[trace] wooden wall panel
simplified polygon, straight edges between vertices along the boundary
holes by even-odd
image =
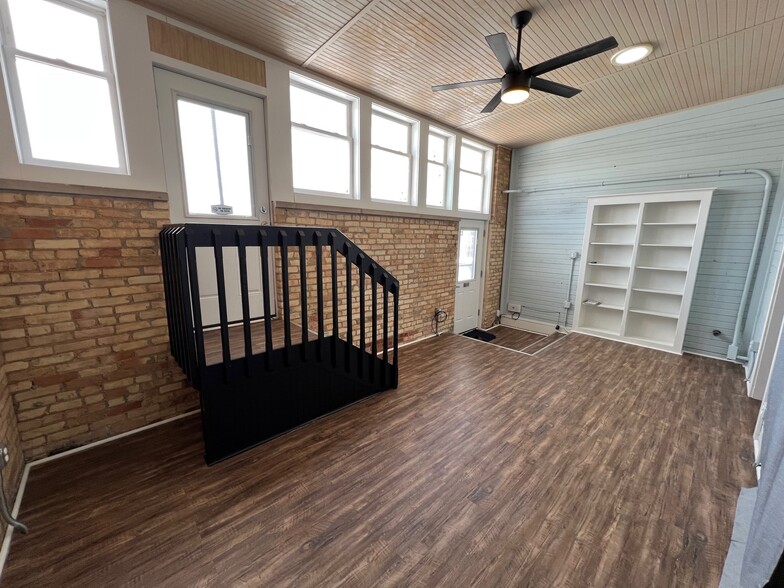
[[[148,25],[150,49],[154,52],[248,82],[266,87],[265,61],[195,34],[152,17],[148,17]]]

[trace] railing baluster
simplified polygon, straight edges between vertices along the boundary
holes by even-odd
[[[396,389],[398,385],[398,368],[399,320],[399,282],[394,287],[393,296],[394,294],[393,303],[394,308],[393,321],[393,362],[392,385]]]
[[[238,259],[240,274],[240,286],[242,314],[244,345],[244,361],[246,376],[251,376],[252,346],[250,316],[250,308],[248,286],[247,257],[246,250],[246,246],[244,242],[245,234],[245,230],[239,229],[235,233],[235,240],[238,252]]]
[[[303,360],[307,360],[308,328],[307,285],[306,262],[306,250],[305,233],[298,230],[297,237],[299,248],[300,280],[301,320],[302,324],[301,329],[301,356]]]
[[[359,268],[359,289],[360,341],[357,355],[358,371],[359,377],[363,376],[364,358],[366,351],[366,333],[365,292],[365,256],[361,252],[357,257],[357,261]]]
[[[318,359],[323,361],[324,326],[323,289],[323,254],[321,240],[321,233],[317,230],[314,235],[316,258],[317,290],[318,335]]]
[[[229,379],[229,365],[231,361],[229,336],[225,279],[223,252],[222,246],[220,242],[221,238],[221,234],[219,230],[213,230],[212,235],[217,284],[220,327],[222,350],[222,360],[224,375],[224,379],[227,383]]]
[[[386,385],[388,370],[388,321],[388,296],[389,292],[388,279],[388,273],[382,273],[383,287],[383,356],[383,381]]]
[[[347,343],[345,357],[345,369],[348,373],[351,368],[351,350],[353,339],[352,290],[352,267],[350,247],[347,243],[344,247],[344,252],[346,260],[346,306],[347,334],[346,339]]]
[[[335,239],[335,233],[331,232],[329,238],[329,242],[331,250],[331,274],[332,296],[333,327],[331,353],[332,366],[337,368],[337,344],[339,336],[338,311],[338,286],[337,263],[337,255]]]
[[[258,232],[262,273],[262,289],[264,316],[263,315],[265,335],[265,365],[267,370],[270,371],[273,346],[271,316],[269,259],[268,236],[267,231],[261,228]]]
[[[371,271],[370,280],[372,291],[372,352],[371,371],[370,375],[371,381],[375,381],[376,366],[378,358],[377,340],[378,338],[378,302],[376,276],[377,265],[375,263],[371,263],[370,270]]]
[[[281,253],[282,288],[284,315],[284,357],[286,365],[290,364],[291,335],[290,310],[290,305],[288,254],[287,233],[284,231],[280,231],[279,238],[279,242]]]
[[[190,304],[192,311],[193,329],[195,334],[198,371],[206,367],[206,355],[204,341],[204,333],[201,309],[201,301],[198,280],[198,273],[196,255],[196,248],[188,243],[187,236],[187,232],[184,235],[184,244],[187,254],[187,271],[189,282],[191,299]],[[188,310],[186,307],[185,312],[187,317]]]

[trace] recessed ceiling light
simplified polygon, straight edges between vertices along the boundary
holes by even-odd
[[[616,65],[621,66],[637,62],[650,55],[653,49],[652,45],[648,43],[631,46],[623,49],[615,53],[611,58],[611,62]]]

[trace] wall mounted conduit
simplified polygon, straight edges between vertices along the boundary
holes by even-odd
[[[739,359],[744,360],[748,358],[738,355],[740,340],[745,318],[744,312],[749,296],[758,259],[763,230],[766,222],[773,181],[771,176],[767,171],[753,168],[738,170],[719,170],[715,172],[701,173],[689,173],[667,176],[656,176],[626,180],[617,180],[526,189],[512,189],[503,191],[508,194],[535,193],[554,191],[563,191],[595,187],[615,186],[651,182],[734,176],[752,174],[761,177],[765,183],[756,232],[736,319],[732,341],[728,348],[727,357],[732,360]]]

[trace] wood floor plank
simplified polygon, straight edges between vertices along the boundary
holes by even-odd
[[[318,420],[211,468],[203,463],[199,418],[187,418],[33,468],[20,515],[32,533],[14,537],[3,578],[3,586],[434,586],[717,586],[730,537],[738,488],[755,485],[751,439],[758,403],[746,397],[740,366],[701,357],[673,355],[573,333],[534,357],[451,334],[400,349],[400,386]]]

